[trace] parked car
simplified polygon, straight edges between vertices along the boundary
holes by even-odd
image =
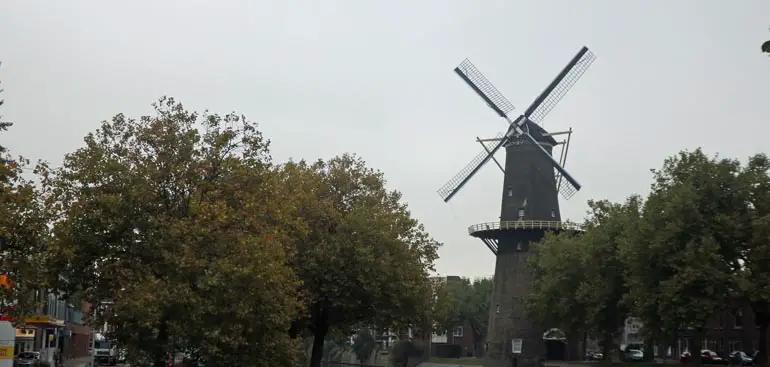
[[[754,358],[742,351],[732,351],[729,356],[730,365],[750,366],[754,366]]]
[[[715,352],[704,348],[701,352],[701,364],[718,365],[725,365],[729,364],[728,360],[722,358]],[[690,352],[684,352],[680,357],[680,363],[687,363],[691,356]]]
[[[602,360],[603,358],[603,353],[594,351],[590,351],[586,353],[586,359],[589,360]]]
[[[14,357],[13,364],[14,367],[26,367],[35,366],[39,362],[40,358],[39,352],[21,352]]]
[[[636,349],[626,349],[623,356],[624,356],[624,361],[629,362],[636,362],[643,361],[644,357],[644,355],[643,351]]]

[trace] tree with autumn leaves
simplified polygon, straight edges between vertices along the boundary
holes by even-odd
[[[641,318],[647,351],[654,345],[674,346],[678,332],[686,328],[693,330],[691,350],[699,350],[706,329],[717,314],[738,304],[750,305],[756,315],[760,333],[758,365],[766,365],[766,334],[770,320],[768,316],[770,297],[766,291],[770,245],[770,219],[770,162],[764,154],[753,155],[744,165],[733,159],[708,156],[699,150],[682,152],[666,160],[661,168],[653,171],[653,185],[647,198],[632,196],[625,203],[592,202],[583,233],[551,235],[535,248],[531,263],[535,280],[535,289],[530,300],[531,314],[546,324],[593,334],[603,341],[606,359],[613,354],[615,337],[626,316]],[[692,358],[691,363],[700,364],[699,358]]]
[[[268,143],[255,124],[238,115],[199,114],[188,111],[172,98],[163,98],[154,105],[156,114],[135,119],[119,114],[85,138],[85,146],[66,156],[62,167],[44,172],[43,182],[54,235],[50,250],[63,277],[57,286],[70,294],[77,293],[100,308],[91,316],[94,324],[110,324],[110,335],[128,349],[133,362],[165,365],[166,355],[179,350],[206,357],[212,365],[286,366],[294,361],[295,337],[313,336],[315,340],[310,366],[320,366],[324,338],[331,332],[352,333],[356,328],[371,325],[395,328],[431,328],[438,311],[429,277],[439,246],[408,211],[398,192],[386,189],[384,177],[353,155],[344,155],[325,161],[274,164],[269,157]]]
[[[53,274],[46,265],[48,259],[46,250],[50,237],[45,207],[41,194],[34,181],[24,175],[26,170],[33,175],[45,169],[45,165],[31,166],[29,160],[20,156],[14,156],[7,147],[0,144],[0,264],[2,264],[2,286],[0,286],[0,304],[4,317],[18,324],[26,314],[33,313],[40,306],[39,299],[34,298],[34,291],[49,286]],[[0,138],[5,137],[12,123],[5,121],[0,114]],[[0,98],[0,107],[5,103]]]

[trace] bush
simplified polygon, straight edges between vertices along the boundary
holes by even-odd
[[[405,367],[410,359],[418,359],[424,357],[425,348],[420,344],[414,341],[404,340],[405,341],[400,341],[393,347],[390,358],[391,364],[395,367]]]

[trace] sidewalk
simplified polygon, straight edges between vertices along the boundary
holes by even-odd
[[[64,363],[64,367],[92,367],[93,361],[93,357],[89,356],[86,357],[76,358],[68,360]]]

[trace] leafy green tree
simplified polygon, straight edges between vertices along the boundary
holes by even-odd
[[[409,213],[398,192],[386,190],[383,174],[367,167],[361,159],[351,155],[342,155],[326,162],[320,161],[310,164],[303,161],[287,163],[281,167],[281,185],[285,190],[284,195],[294,203],[282,206],[290,215],[302,218],[306,231],[299,232],[292,248],[292,264],[303,283],[301,291],[305,304],[305,314],[293,323],[290,334],[295,337],[307,330],[315,337],[310,367],[320,366],[325,336],[333,329],[349,334],[356,328],[372,325],[402,330],[432,323],[430,310],[434,301],[431,282],[429,278],[439,245]]]
[[[34,297],[35,291],[48,290],[52,274],[47,267],[48,255],[49,231],[47,226],[48,218],[42,197],[34,182],[22,176],[23,170],[29,167],[29,162],[23,158],[13,159],[6,153],[0,156],[0,250],[0,261],[3,265],[2,283],[6,286],[0,286],[0,296],[5,314],[11,316],[14,322],[20,322],[23,317],[35,312],[39,306],[39,299]],[[39,172],[36,167],[35,172]]]
[[[103,311],[91,316],[94,322],[112,325],[111,336],[141,358],[150,359],[156,367],[165,366],[167,353],[184,350],[203,354],[211,365],[247,365],[264,366],[289,365],[295,356],[285,329],[299,309],[296,289],[300,286],[284,248],[291,237],[286,229],[295,225],[293,218],[287,217],[282,207],[293,203],[276,199],[276,179],[270,163],[268,144],[254,124],[237,115],[200,114],[187,111],[175,99],[163,97],[154,105],[156,114],[135,120],[119,114],[85,137],[85,146],[66,156],[61,168],[50,172],[44,183],[50,210],[56,215],[54,251],[66,283],[59,285],[70,292],[79,291],[91,304],[104,305]]]
[[[528,312],[541,325],[551,328],[560,328],[572,339],[577,335],[588,330],[587,318],[587,306],[581,302],[579,290],[586,277],[587,272],[585,268],[585,250],[579,234],[568,232],[548,233],[542,241],[536,244],[532,248],[528,263],[533,279],[533,289],[527,301]]]
[[[586,308],[587,322],[592,332],[599,335],[605,356],[610,356],[615,349],[614,342],[622,325],[629,314],[627,305],[623,302],[629,292],[624,276],[624,266],[620,253],[626,230],[631,225],[630,221],[637,218],[639,198],[633,197],[623,204],[617,204],[606,201],[589,201],[589,215],[584,224],[584,232],[579,240],[583,247],[584,277],[577,291],[579,302]]]
[[[353,351],[360,363],[367,364],[370,359],[377,349],[378,344],[371,332],[368,328],[361,328],[356,334],[352,347]]]
[[[17,323],[26,315],[35,312],[39,305],[38,300],[34,297],[35,291],[48,289],[52,274],[47,269],[46,264],[48,257],[47,247],[50,234],[47,226],[48,218],[41,192],[32,180],[23,177],[23,171],[32,168],[29,161],[23,157],[13,157],[5,146],[0,145],[0,263],[3,267],[2,282],[0,289],[0,304],[3,308],[3,313]],[[13,124],[3,121],[0,115],[0,133],[5,132]],[[46,165],[42,163],[32,169],[35,176],[46,169]],[[4,101],[0,99],[0,107]]]
[[[655,344],[666,347],[675,345],[678,338],[678,328],[665,328],[660,310],[661,298],[666,296],[656,291],[669,272],[666,261],[666,251],[650,251],[652,234],[654,230],[650,222],[645,220],[645,215],[653,216],[657,215],[653,205],[648,205],[641,197],[633,196],[626,203],[627,209],[626,213],[628,221],[618,249],[620,258],[624,268],[623,276],[628,289],[623,302],[628,308],[630,314],[641,320],[644,326],[640,331],[645,341],[645,350],[652,350]],[[645,352],[645,358],[652,358],[651,354]]]
[[[739,282],[741,290],[752,307],[759,330],[757,365],[767,365],[767,335],[770,324],[770,292],[766,285],[770,283],[770,178],[767,174],[770,170],[770,161],[766,155],[758,154],[750,158],[743,172],[742,178],[749,196],[748,205],[751,212],[751,236],[747,243],[743,246],[741,259],[744,266],[739,269]]]
[[[468,278],[461,278],[458,280],[447,280],[447,287],[448,296],[451,301],[451,308],[445,323],[445,330],[451,330],[455,327],[464,325],[467,320],[472,329],[471,332],[474,351],[474,355],[477,356],[483,353],[483,344],[486,339],[492,292],[492,278],[478,278],[472,280]]]
[[[702,333],[710,318],[736,296],[737,285],[735,275],[740,268],[741,243],[745,243],[750,231],[745,225],[749,217],[745,192],[741,187],[742,183],[740,164],[734,160],[708,157],[699,149],[692,152],[684,151],[666,160],[661,169],[654,171],[655,181],[644,209],[643,218],[650,230],[646,249],[657,262],[649,264],[647,271],[656,271],[659,283],[657,304],[662,328],[668,330],[679,330],[690,326],[696,331],[691,348],[694,352],[701,349]],[[699,364],[699,358],[692,358],[692,363]]]

